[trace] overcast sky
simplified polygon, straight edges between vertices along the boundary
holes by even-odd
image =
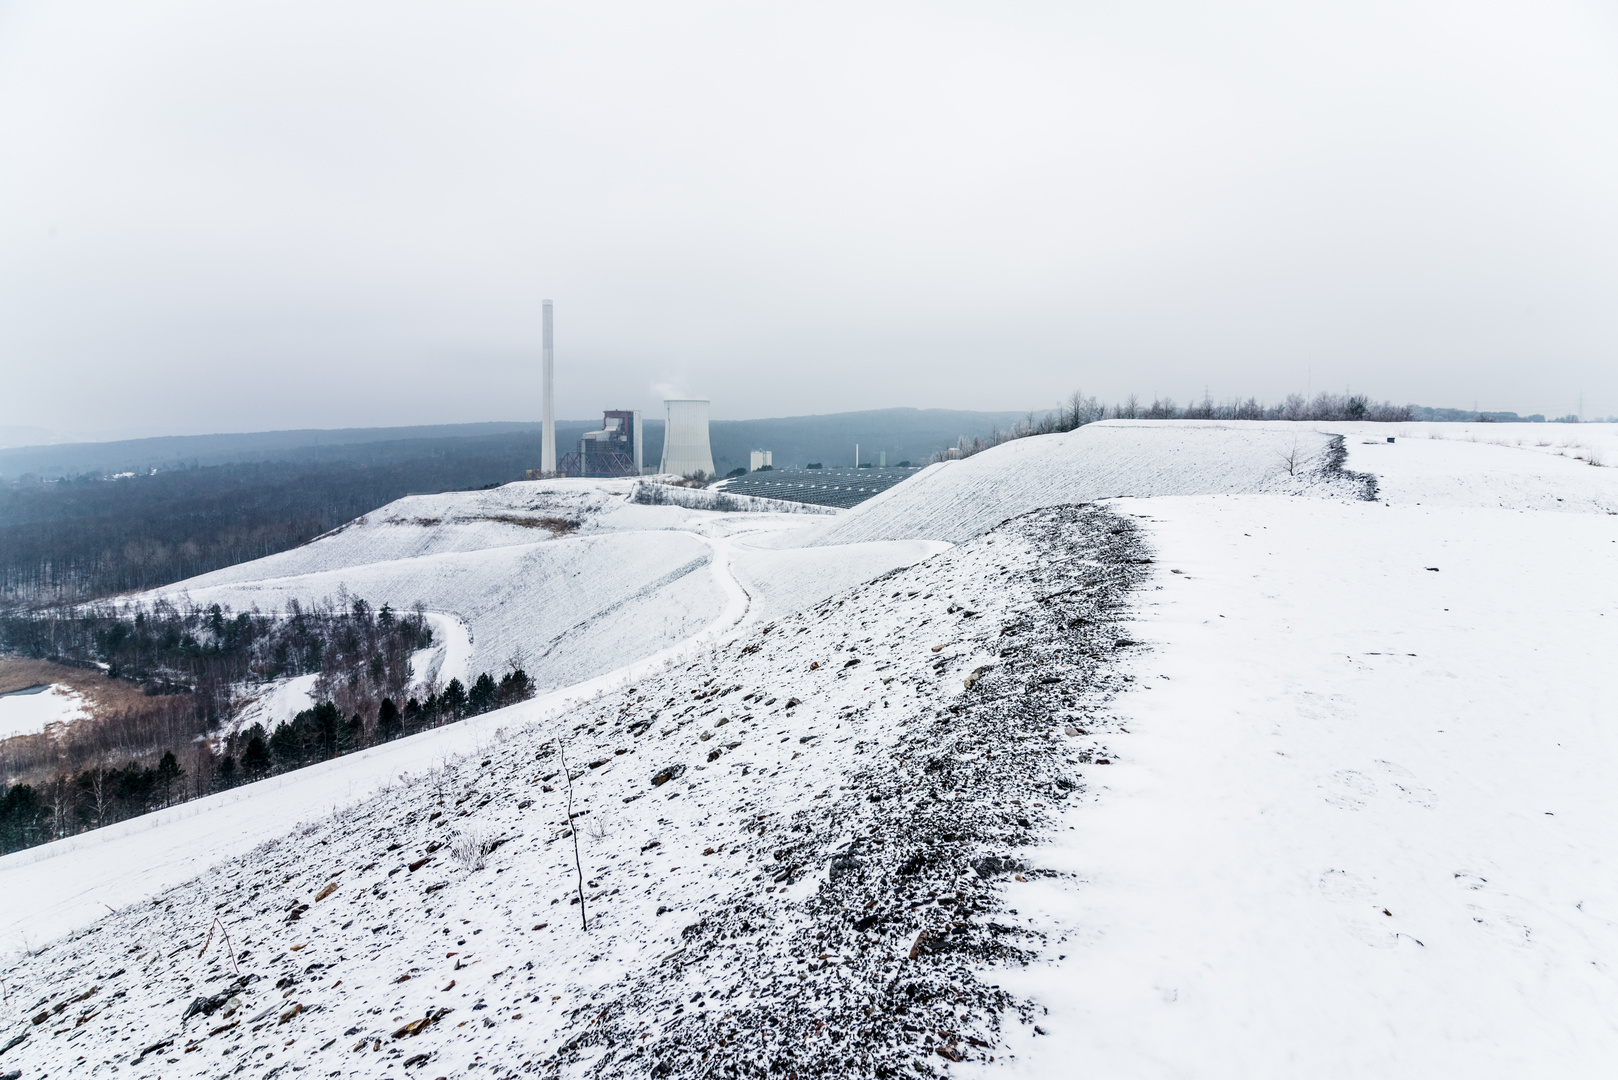
[[[1401,402],[1549,412],[1618,413],[1618,23],[1613,4],[1557,2],[1150,3],[567,4],[446,2],[0,3],[0,422],[89,435],[537,419],[540,300],[556,301],[558,415],[583,418],[617,406],[656,410],[665,393],[711,397],[716,419],[910,405],[994,409],[1046,406],[1078,387],[1100,395],[1259,396],[1344,387]]]

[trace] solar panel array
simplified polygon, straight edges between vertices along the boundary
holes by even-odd
[[[730,493],[842,508],[852,507],[916,474],[920,468],[879,467],[861,468],[839,468],[803,469],[778,468],[758,471],[730,480],[724,489]]]

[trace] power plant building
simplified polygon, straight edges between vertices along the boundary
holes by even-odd
[[[749,471],[757,471],[767,466],[773,469],[772,452],[767,450],[755,450],[750,452],[750,460]]]
[[[709,437],[709,402],[706,398],[665,400],[666,418],[663,453],[659,473],[692,476],[699,472],[711,478],[715,472]]]
[[[578,440],[577,449],[562,458],[558,472],[567,477],[616,477],[639,476],[643,471],[642,415],[638,410],[616,410],[605,412],[601,430],[587,432]]]

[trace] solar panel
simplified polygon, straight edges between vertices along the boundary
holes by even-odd
[[[777,467],[770,471],[749,474],[728,481],[725,490],[736,495],[752,495],[811,504],[844,508],[854,506],[895,485],[920,471],[919,467],[908,468],[830,469],[804,470]]]

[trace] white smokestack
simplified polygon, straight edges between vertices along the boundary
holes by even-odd
[[[554,412],[553,357],[553,306],[551,300],[543,300],[543,383],[541,472],[547,475],[555,474],[557,465]]]

